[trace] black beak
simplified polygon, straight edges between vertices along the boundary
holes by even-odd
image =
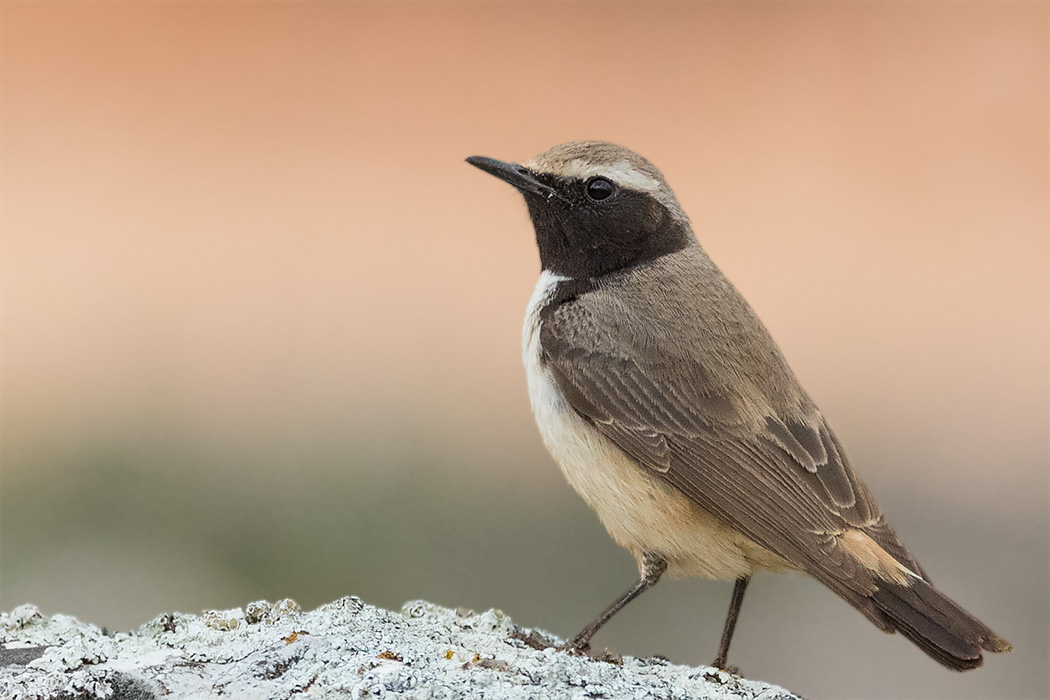
[[[504,162],[491,158],[479,156],[467,157],[466,162],[512,185],[521,191],[534,193],[549,199],[553,197],[562,198],[554,189],[540,182],[530,170],[522,165]]]

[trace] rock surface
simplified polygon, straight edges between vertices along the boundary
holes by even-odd
[[[0,698],[15,700],[142,700],[222,697],[255,700],[302,698],[443,698],[516,699],[622,698],[742,700],[792,700],[796,697],[781,688],[738,678],[712,668],[676,666],[660,659],[611,658],[602,661],[556,651],[558,640],[544,633],[518,628],[499,610],[478,613],[446,609],[424,602],[410,602],[398,613],[372,607],[351,596],[304,614],[293,600],[251,603],[244,610],[208,611],[201,615],[164,614],[131,633],[109,634],[66,615],[42,616],[34,606],[24,605],[0,616]]]

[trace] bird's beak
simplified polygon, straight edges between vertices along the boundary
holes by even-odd
[[[503,162],[492,158],[477,156],[467,157],[466,162],[512,185],[521,191],[530,192],[547,198],[556,197],[561,198],[557,191],[539,181],[531,171],[523,165]]]

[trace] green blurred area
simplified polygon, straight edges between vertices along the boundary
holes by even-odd
[[[634,562],[608,538],[597,519],[565,483],[527,424],[481,452],[463,448],[419,424],[395,435],[374,432],[338,437],[277,432],[260,443],[204,440],[158,428],[30,445],[5,445],[2,511],[2,609],[30,600],[49,613],[64,612],[112,629],[130,629],[163,612],[242,606],[251,600],[293,597],[308,609],[350,593],[389,609],[419,597],[450,606],[503,609],[520,624],[545,628],[565,638],[575,632],[635,579]],[[920,494],[881,488],[880,499],[935,581],[1015,643],[1009,659],[1021,668],[1037,668],[1047,652],[1047,523],[1046,510],[986,511]],[[748,595],[732,655],[749,676],[772,679],[800,693],[821,697],[824,653],[845,647],[859,697],[877,697],[895,684],[886,674],[932,663],[902,639],[883,636],[837,597],[799,574],[758,576]],[[709,663],[715,654],[731,583],[666,580],[613,621],[596,641],[625,653],[665,655],[680,663]],[[946,673],[907,680],[916,695],[978,697],[964,677]],[[1044,673],[1013,674],[998,697],[1034,698],[1046,693]]]

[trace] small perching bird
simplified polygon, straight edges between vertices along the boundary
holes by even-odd
[[[887,633],[898,631],[943,665],[956,671],[980,667],[983,651],[1005,652],[1011,645],[935,588],[884,518],[867,487],[854,472],[830,426],[798,382],[770,335],[747,303],[702,250],[672,190],[652,163],[625,148],[600,141],[560,144],[524,165],[473,156],[467,162],[515,186],[524,196],[535,229],[543,271],[527,310],[523,341],[531,404],[544,441],[570,483],[597,513],[613,538],[637,558],[641,580],[566,645],[571,650],[586,652],[592,636],[626,604],[657,582],[664,572],[737,581],[715,666],[726,669],[728,649],[748,580],[758,570],[801,569],[825,584]]]

